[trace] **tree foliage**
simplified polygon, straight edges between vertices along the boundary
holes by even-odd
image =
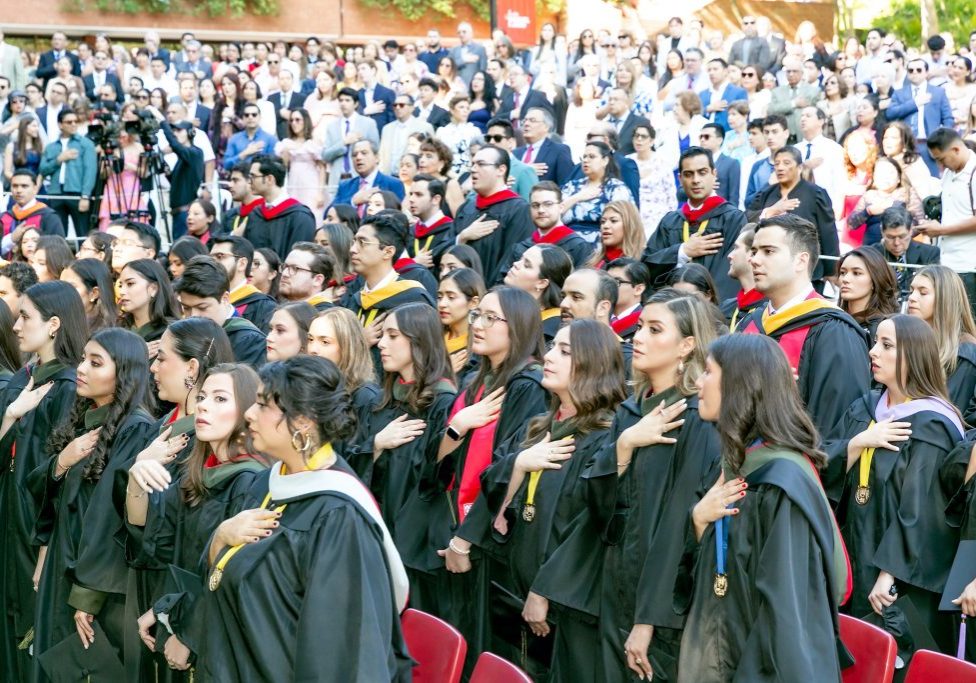
[[[238,17],[245,14],[268,15],[276,13],[278,9],[278,0],[66,0],[65,7],[70,11],[82,11],[94,9],[103,12],[127,13],[176,14],[218,16],[228,16]]]
[[[894,0],[886,13],[877,18],[875,25],[894,33],[904,40],[906,46],[921,46],[929,36],[922,36],[922,9],[920,0]],[[976,28],[976,4],[971,0],[933,0],[939,23],[939,33],[949,33],[953,35],[958,46],[967,44],[970,31]]]
[[[416,20],[422,18],[430,11],[445,17],[456,17],[455,7],[460,3],[455,0],[360,0],[365,6],[385,9],[394,8],[408,20]],[[488,20],[490,16],[490,0],[460,0],[471,7],[481,19]],[[559,13],[565,6],[567,0],[535,0],[538,9],[547,13]]]

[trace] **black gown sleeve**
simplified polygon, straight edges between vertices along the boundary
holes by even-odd
[[[845,412],[857,398],[868,392],[870,388],[870,364],[864,337],[844,321],[831,319],[823,322],[811,329],[804,348],[812,352],[802,354],[799,370],[799,388],[809,413],[819,431],[824,434],[840,421]]]

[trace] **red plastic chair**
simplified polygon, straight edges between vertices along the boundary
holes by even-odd
[[[462,672],[467,648],[466,642],[461,633],[448,623],[430,614],[412,608],[404,611],[401,620],[405,640],[410,654],[418,663],[413,669],[413,683],[459,683]]]
[[[936,683],[940,682],[965,683],[971,683],[976,682],[976,665],[944,654],[926,650],[919,650],[913,656],[909,665],[904,683]]]
[[[855,618],[843,614],[839,615],[841,640],[855,658],[855,664],[841,671],[843,683],[891,683],[894,675],[897,647],[894,638],[884,630]]]
[[[520,668],[508,661],[490,652],[484,652],[479,657],[470,679],[470,683],[533,683],[532,679]]]

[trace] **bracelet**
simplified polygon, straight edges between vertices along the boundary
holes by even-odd
[[[628,466],[632,460],[633,459],[628,459],[628,460],[622,463],[618,463],[617,468],[619,470],[624,468]]]
[[[470,554],[470,550],[462,550],[458,548],[455,544],[453,537],[449,542],[448,546],[451,551],[459,555],[466,556]]]
[[[146,491],[140,488],[138,493],[133,493],[127,485],[127,496],[128,496],[134,499],[138,499],[143,497],[146,495]]]

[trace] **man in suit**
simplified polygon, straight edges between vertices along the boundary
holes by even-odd
[[[36,114],[42,127],[50,140],[57,136],[59,130],[58,119],[60,112],[65,106],[68,96],[68,89],[63,83],[57,82],[51,85],[47,90],[46,97],[46,104],[36,110]]]
[[[171,62],[169,50],[160,47],[160,37],[156,31],[150,30],[145,34],[144,41],[144,45],[149,54],[151,60],[158,57],[162,59],[168,72]],[[189,41],[183,43],[185,48]]]
[[[721,149],[724,142],[725,131],[722,126],[716,123],[709,123],[704,125],[699,136],[700,146],[709,151],[712,155],[718,183],[715,192],[733,205],[737,207],[740,193],[741,173],[740,164],[738,160],[722,154]],[[683,200],[679,195],[679,202]]]
[[[176,73],[192,73],[199,80],[213,77],[213,67],[211,62],[202,58],[201,53],[202,46],[199,41],[191,40],[185,46],[185,59],[176,65]]]
[[[417,118],[430,124],[435,130],[451,122],[450,114],[444,109],[434,103],[438,90],[437,82],[430,78],[425,77],[420,80],[418,90],[418,98],[414,113]]]
[[[93,53],[93,69],[92,73],[83,77],[87,97],[91,101],[97,100],[99,90],[106,84],[114,86],[117,102],[122,103],[124,99],[123,91],[119,77],[108,71],[110,60],[106,52],[98,50]]]
[[[341,116],[327,126],[322,158],[330,167],[329,185],[336,186],[342,181],[353,177],[352,146],[360,140],[369,140],[378,148],[379,136],[375,122],[371,118],[357,114],[358,91],[347,87],[340,90],[337,97]]]
[[[179,97],[186,110],[186,115],[187,119],[193,122],[196,127],[202,131],[208,131],[210,126],[212,111],[211,109],[201,104],[198,99],[198,89],[196,80],[192,77],[192,73],[187,75],[181,75],[179,82]]]
[[[838,219],[843,208],[847,177],[844,149],[839,144],[823,136],[823,128],[826,122],[826,113],[818,107],[808,106],[801,111],[800,118],[801,137],[795,145],[803,158],[804,170],[812,172],[813,181],[827,191]]]
[[[57,75],[56,66],[59,59],[66,57],[72,62],[72,75],[81,76],[80,62],[77,55],[67,50],[67,36],[61,31],[53,33],[51,40],[52,49],[40,54],[36,75],[43,80],[43,84],[46,88],[48,82]]]
[[[682,17],[675,16],[668,20],[668,34],[659,36],[657,42],[657,53],[660,57],[657,61],[658,76],[663,75],[666,64],[666,56],[669,51],[674,50],[678,50],[683,54],[690,48],[694,46],[693,37],[684,35],[684,27]]]
[[[2,30],[0,30],[0,74],[8,79],[10,86],[9,90],[23,90],[27,83],[27,75],[23,64],[21,52],[19,48],[5,42]]]
[[[817,103],[823,97],[823,92],[816,86],[801,82],[803,70],[803,64],[799,57],[791,56],[783,60],[783,69],[786,76],[787,84],[773,88],[768,113],[786,117],[790,134],[795,139],[800,136],[799,115],[803,108]]]
[[[356,68],[363,87],[358,93],[358,113],[368,116],[376,123],[377,129],[380,133],[387,124],[394,120],[393,105],[396,97],[396,93],[378,82],[377,64],[370,60],[360,61]]]
[[[709,119],[722,127],[725,132],[729,130],[727,112],[729,104],[735,101],[748,101],[748,95],[744,89],[729,82],[728,77],[728,64],[724,59],[714,58],[707,63],[707,71],[710,87],[700,93],[704,114]]]
[[[761,40],[767,44],[769,56],[767,62],[759,64],[768,72],[771,72],[775,74],[779,71],[786,56],[786,44],[783,38],[772,33],[772,25],[768,17],[763,16],[757,18],[757,32]]]
[[[513,91],[510,109],[513,126],[517,128],[521,128],[521,120],[531,108],[544,108],[554,113],[553,106],[542,92],[531,89],[529,77],[524,68],[516,64],[509,67],[509,84]]]
[[[473,28],[469,22],[460,22],[457,31],[460,43],[449,52],[457,67],[458,74],[468,87],[475,73],[485,70],[487,63],[487,54],[484,47],[473,40]]]
[[[729,54],[729,61],[739,66],[752,65],[760,65],[764,66],[770,62],[770,44],[759,37],[757,30],[757,21],[755,17],[747,15],[743,17],[741,21],[743,37],[734,43]]]
[[[414,109],[414,100],[410,95],[404,94],[397,95],[392,108],[396,119],[386,126],[381,133],[379,152],[381,171],[393,176],[397,175],[399,168],[400,161],[406,151],[409,136],[415,133],[424,133],[428,135],[433,135],[433,129],[430,124],[413,115]]]
[[[561,186],[568,180],[573,169],[573,163],[570,148],[566,145],[548,138],[555,127],[555,120],[550,110],[545,108],[534,108],[527,111],[522,121],[525,146],[517,148],[514,153],[516,158],[535,169],[539,181],[552,181]]]
[[[355,175],[339,183],[332,205],[346,204],[355,207],[361,219],[364,215],[369,198],[374,189],[386,190],[395,194],[400,201],[404,200],[405,193],[403,183],[398,179],[379,172],[378,146],[370,140],[361,140],[353,144],[352,155]]]
[[[620,153],[626,155],[634,153],[634,148],[632,142],[634,132],[639,124],[650,125],[646,118],[635,115],[631,110],[631,98],[623,88],[612,88],[607,95],[608,114],[605,120],[616,130],[620,144]]]
[[[497,109],[494,116],[506,118],[510,120],[511,109],[514,102],[514,92],[508,82],[508,68],[504,61],[500,59],[494,58],[488,61],[486,72],[494,82],[497,101]]]
[[[903,120],[911,127],[916,137],[918,153],[923,157],[933,176],[939,175],[937,165],[929,152],[925,142],[929,134],[941,127],[954,128],[954,120],[951,108],[944,90],[940,87],[927,83],[928,65],[925,60],[919,58],[909,61],[907,69],[907,83],[902,89],[895,92],[886,111],[888,121]]]
[[[267,98],[274,108],[275,115],[277,136],[280,141],[289,136],[289,121],[291,112],[302,107],[306,97],[294,89],[294,76],[290,70],[282,69],[278,76],[279,91],[272,94]]]
[[[912,231],[913,219],[907,208],[899,204],[885,209],[881,217],[882,241],[871,246],[878,250],[889,264],[902,264],[925,265],[939,264],[941,259],[940,249],[936,246],[923,244],[912,239]],[[899,285],[900,299],[905,301],[910,291],[910,283],[917,270],[892,265]]]

